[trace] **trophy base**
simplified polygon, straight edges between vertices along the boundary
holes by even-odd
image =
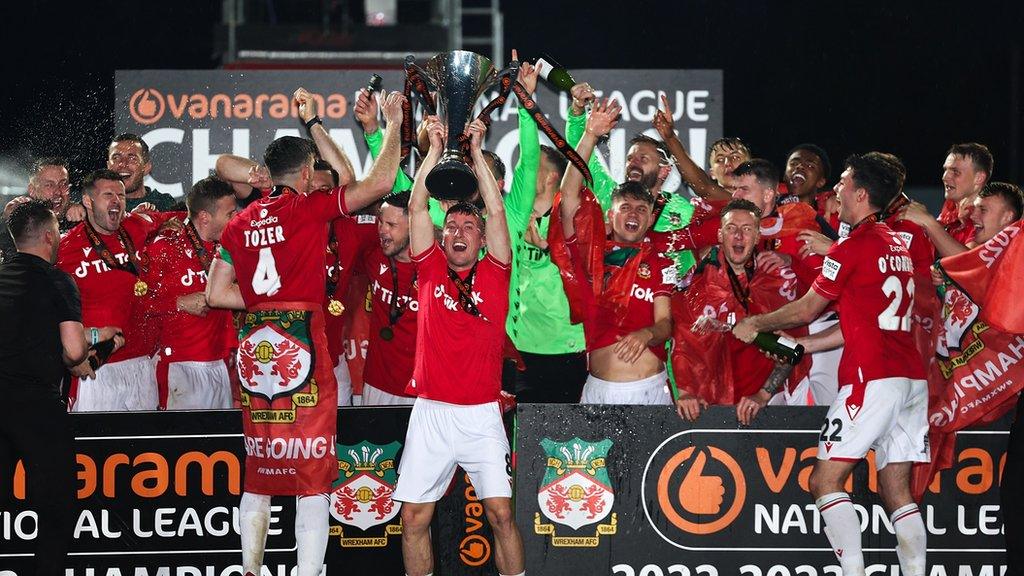
[[[472,169],[463,159],[455,155],[446,154],[427,176],[425,182],[430,195],[439,200],[450,200],[461,201],[466,200],[476,192],[478,184],[477,179]]]

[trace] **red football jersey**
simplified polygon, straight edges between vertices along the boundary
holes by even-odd
[[[923,363],[911,333],[915,284],[913,263],[909,252],[900,237],[882,222],[865,222],[855,227],[847,237],[836,242],[829,251],[819,275],[812,287],[822,297],[838,301],[841,327],[845,344],[838,375],[840,386],[852,384],[862,389],[865,382],[890,377],[925,378]],[[922,291],[931,287],[921,286]]]
[[[232,312],[224,309],[210,309],[204,318],[177,310],[177,297],[205,291],[207,279],[207,271],[184,230],[161,236],[145,249],[150,259],[145,277],[150,289],[148,296],[151,300],[151,315],[146,321],[161,324],[158,342],[158,351],[167,362],[198,361],[202,362],[225,359],[237,344],[237,336],[233,333]],[[211,257],[216,253],[216,243],[199,240],[207,254]]]
[[[497,400],[501,389],[501,373],[511,270],[510,265],[500,263],[488,254],[477,265],[471,288],[474,302],[480,313],[478,317],[462,309],[459,303],[459,291],[449,276],[447,259],[436,241],[425,252],[413,256],[418,278],[417,338],[414,375],[406,391],[407,395],[417,395],[431,400],[466,405],[489,403]],[[458,274],[464,281],[469,277],[470,270]]]
[[[300,195],[286,186],[279,194],[260,199],[249,205],[231,220],[222,235],[221,242],[233,265],[242,297],[247,309],[266,302],[303,302],[321,305],[324,300],[326,280],[323,251],[312,247],[327,246],[328,222],[346,213],[344,202],[344,187],[325,192],[314,192],[308,195]]]
[[[119,269],[111,269],[99,255],[90,241],[85,230],[86,222],[82,222],[64,235],[60,242],[57,266],[73,277],[81,295],[83,325],[87,327],[115,326],[121,328],[126,340],[124,347],[111,355],[107,362],[115,362],[152,354],[155,344],[154,326],[145,323],[146,302],[142,298],[135,296],[134,288],[139,279],[135,274]],[[126,214],[121,225],[134,245],[136,255],[141,258],[144,246],[150,233],[156,230],[157,224],[147,217],[136,214]],[[129,259],[126,249],[117,233],[108,235],[97,234],[118,263],[127,263]]]
[[[583,321],[588,353],[616,343],[620,337],[654,324],[654,298],[658,296],[671,296],[677,281],[677,270],[673,262],[660,254],[652,252],[640,264],[629,295],[628,305],[622,317],[618,317],[613,310],[604,305],[605,301],[601,299],[595,300],[595,305],[591,306],[589,317]],[[664,345],[658,345],[647,348],[664,362],[667,358],[667,352]],[[569,241],[570,250],[575,250],[574,238]],[[606,274],[616,268],[606,264]],[[579,254],[574,254],[574,258],[579,258]]]
[[[363,372],[363,381],[379,389],[394,395],[405,396],[407,386],[413,374],[417,337],[417,319],[419,307],[416,290],[416,272],[414,263],[393,261],[385,256],[378,243],[376,248],[366,255],[359,270],[365,272],[370,278],[371,306],[366,363]],[[392,306],[396,306],[395,311],[403,310],[393,326],[390,322]],[[381,330],[389,326],[393,338],[389,340],[381,337]]]
[[[770,250],[791,256],[792,262],[791,267],[805,286],[809,286],[817,277],[821,269],[823,258],[816,254],[800,255],[800,249],[804,244],[797,240],[797,235],[804,230],[811,230],[815,232],[823,232],[816,218],[818,213],[809,205],[802,202],[777,205],[775,212],[762,218],[760,227],[761,237],[760,249]]]
[[[334,237],[333,252],[329,240],[326,246],[325,274],[328,279],[337,274],[335,280],[337,285],[333,298],[340,302],[344,301],[354,274],[354,269],[359,261],[379,242],[377,232],[376,217],[371,215],[356,215],[358,216],[337,218],[330,224]],[[330,298],[324,298],[325,327],[329,351],[332,361],[336,364],[339,356],[343,353],[346,317],[344,313],[338,316],[331,314],[328,309]]]

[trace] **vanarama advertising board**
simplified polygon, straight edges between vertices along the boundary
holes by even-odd
[[[713,408],[692,425],[681,420],[670,407],[523,405],[518,415],[516,512],[526,547],[527,567],[532,575],[579,574],[610,574],[614,576],[794,576],[841,575],[838,562],[823,532],[823,523],[807,488],[826,409],[771,407],[762,412],[751,427],[738,427],[732,407]],[[998,503],[998,479],[1005,458],[1006,425],[959,433],[954,465],[931,484],[921,508],[928,531],[928,575],[933,576],[1000,576],[1005,569],[1002,523]],[[898,574],[893,529],[877,495],[878,481],[871,455],[848,482],[861,523],[868,574]]]

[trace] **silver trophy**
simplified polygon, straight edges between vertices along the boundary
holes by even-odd
[[[447,128],[448,137],[444,151],[438,163],[426,177],[426,184],[431,196],[439,199],[464,200],[477,190],[477,180],[460,138],[473,118],[472,114],[476,103],[480,97],[495,81],[498,73],[489,58],[469,51],[458,50],[439,54],[429,60],[422,71],[423,75],[436,91],[436,113]]]

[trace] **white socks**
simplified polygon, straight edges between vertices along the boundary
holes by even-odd
[[[900,563],[902,576],[924,576],[926,572],[926,550],[927,534],[923,519],[916,504],[911,503],[892,512],[890,520],[895,532],[898,544],[896,550]]]
[[[243,492],[239,508],[239,525],[242,548],[243,571],[259,576],[262,564],[270,516],[270,496]]]
[[[864,576],[865,570],[861,542],[861,535],[859,519],[848,494],[844,492],[829,493],[816,500],[816,505],[826,525],[825,532],[840,562],[843,576]]]
[[[318,576],[322,571],[326,548],[329,538],[329,498],[327,493],[308,496],[300,496],[296,498],[295,534],[297,545],[297,576]]]

